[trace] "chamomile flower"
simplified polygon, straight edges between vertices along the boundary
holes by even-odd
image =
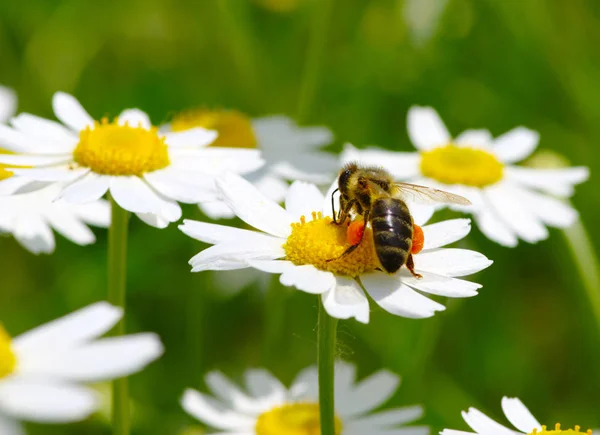
[[[468,130],[453,139],[435,110],[428,107],[412,107],[408,114],[408,135],[419,152],[396,152],[380,150],[357,150],[348,145],[341,159],[349,161],[358,160],[383,166],[397,178],[450,191],[468,198],[473,206],[452,208],[472,213],[479,228],[488,238],[505,246],[515,247],[520,239],[532,243],[548,238],[547,226],[561,228],[569,227],[578,216],[576,210],[553,196],[568,197],[574,194],[574,186],[588,179],[589,172],[587,167],[574,167],[558,169],[546,169],[517,166],[513,165],[529,156],[538,147],[539,133],[520,126],[494,139],[487,130]]]
[[[219,136],[210,146],[215,147],[226,147],[252,149],[259,149],[266,163],[264,167],[244,176],[269,198],[278,203],[282,201],[289,186],[287,180],[298,180],[328,185],[338,169],[337,157],[317,149],[332,142],[333,136],[330,130],[324,127],[299,127],[291,119],[284,116],[275,116],[259,118],[252,120],[242,113],[232,110],[192,110],[178,114],[166,128],[172,131],[185,131],[192,128],[201,127],[217,131]],[[203,212],[212,219],[235,217],[233,211],[222,201],[207,201],[199,204]]]
[[[424,296],[421,292],[450,297],[467,297],[476,295],[479,284],[456,278],[477,272],[489,266],[492,262],[478,252],[462,249],[439,249],[443,246],[463,238],[470,230],[469,219],[457,219],[424,226],[424,245],[422,251],[414,256],[415,270],[423,277],[415,278],[404,267],[394,274],[380,272],[369,227],[362,243],[349,255],[342,256],[348,247],[346,226],[331,225],[331,195],[324,196],[316,186],[303,182],[294,182],[285,197],[286,210],[266,197],[247,181],[233,174],[227,174],[217,180],[217,186],[228,206],[244,221],[258,231],[188,220],[179,228],[186,234],[203,242],[215,244],[191,258],[192,271],[244,269],[250,267],[270,273],[281,274],[280,283],[313,294],[320,294],[325,308],[331,316],[342,319],[354,318],[363,323],[369,322],[369,303],[360,283],[378,305],[392,314],[414,318],[427,318],[446,307]],[[413,206],[410,210],[416,224],[421,225],[431,216],[431,208],[420,208]]]
[[[316,367],[309,367],[299,374],[288,389],[269,372],[261,369],[247,370],[244,375],[245,389],[237,386],[219,372],[212,372],[206,376],[206,382],[215,398],[191,389],[186,390],[181,401],[183,408],[191,415],[202,422],[218,430],[220,435],[312,435],[320,433],[317,372]],[[338,362],[335,367],[335,419],[336,435],[429,435],[429,428],[425,426],[404,426],[422,417],[423,409],[418,405],[370,413],[387,401],[396,391],[400,382],[400,378],[384,369],[357,383],[354,365]]]
[[[4,329],[0,327],[0,428],[3,435],[19,434],[18,420],[50,423],[78,421],[85,418],[97,409],[99,401],[93,389],[79,385],[83,383],[119,378],[141,371],[144,367],[162,355],[163,349],[160,339],[153,333],[145,333],[107,338],[99,338],[113,327],[122,316],[122,310],[101,301],[11,339]]]
[[[0,193],[11,194],[57,183],[61,185],[59,197],[70,203],[83,204],[97,200],[108,192],[120,207],[136,214],[148,224],[162,228],[182,217],[179,202],[195,203],[214,197],[214,177],[226,170],[242,173],[253,171],[263,164],[258,151],[226,148],[205,148],[218,137],[216,132],[197,127],[185,132],[159,133],[157,128],[152,126],[147,115],[138,109],[124,110],[113,122],[105,118],[95,122],[75,98],[59,91],[53,98],[54,113],[63,124],[26,114],[21,114],[11,120],[12,128],[0,125],[0,146],[18,154],[0,154],[0,163],[28,167],[13,169],[15,176],[0,182]]]
[[[553,429],[549,429],[539,423],[523,403],[517,398],[513,398],[503,397],[501,404],[506,418],[518,431],[505,427],[493,420],[475,408],[471,408],[467,411],[462,412],[463,418],[475,433],[481,435],[514,435],[518,434],[537,435],[592,435],[592,431],[580,432],[580,426],[576,426],[572,429],[561,429],[561,425],[557,423]],[[444,429],[440,435],[473,435],[473,433],[449,429]]]

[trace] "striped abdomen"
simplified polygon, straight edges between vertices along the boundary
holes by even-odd
[[[377,200],[372,204],[370,220],[371,221],[375,250],[382,267],[387,273],[394,273],[406,262],[412,246],[413,228],[412,219],[406,205],[403,201],[392,198],[383,198]]]

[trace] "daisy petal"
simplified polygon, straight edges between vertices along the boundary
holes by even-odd
[[[420,174],[419,165],[421,158],[419,153],[415,152],[406,152],[390,151],[374,148],[358,149],[348,143],[344,145],[344,149],[340,160],[344,163],[353,162],[357,162],[362,165],[371,166],[382,166],[398,180],[407,180],[412,179]]]
[[[21,132],[0,123],[0,143],[2,148],[17,153],[31,153],[38,152],[42,149],[45,149],[44,144],[26,135]],[[51,150],[47,151],[51,153]]]
[[[48,183],[43,183],[31,180],[25,177],[13,176],[6,179],[0,181],[0,196],[6,196],[15,194],[20,193],[24,193],[39,190],[48,185]]]
[[[539,141],[539,133],[524,127],[517,127],[498,137],[494,140],[493,151],[502,162],[507,163],[513,163],[521,161],[531,155],[537,146]]]
[[[490,266],[493,262],[479,252],[464,249],[448,248],[443,248],[420,253],[416,255],[414,259],[416,269],[433,273],[452,277],[469,275],[480,271]]]
[[[82,167],[73,169],[66,165],[57,166],[34,168],[15,168],[10,170],[16,175],[19,175],[33,180],[46,182],[55,182],[59,181],[68,182],[83,176],[88,173],[91,169]]]
[[[70,203],[77,204],[85,204],[100,199],[108,190],[110,182],[110,177],[94,173],[95,172],[90,172],[79,179],[72,182],[62,189],[57,199],[61,198]]]
[[[452,139],[445,125],[435,110],[430,107],[422,107],[414,106],[409,109],[407,120],[407,124],[408,134],[412,142],[418,150],[425,151],[432,148],[450,143]]]
[[[474,435],[474,433],[473,432],[469,432],[457,430],[449,429],[445,429],[440,432],[440,435]]]
[[[288,213],[295,217],[300,218],[300,216],[310,216],[312,212],[321,211],[324,199],[323,195],[315,185],[300,181],[295,181],[290,187],[286,195],[285,204],[285,208]]]
[[[321,294],[331,289],[335,286],[336,280],[335,276],[330,272],[320,270],[311,265],[303,265],[299,266],[293,265],[289,267],[281,274],[280,279],[281,284],[285,286],[293,286],[302,291],[313,294]]]
[[[0,154],[0,163],[11,165],[24,166],[36,166],[61,164],[65,164],[69,162],[71,158],[70,154],[56,155],[48,155],[26,154]]]
[[[17,96],[15,92],[11,89],[4,86],[0,86],[0,123],[4,123],[16,112],[17,106]]]
[[[547,195],[521,188],[516,188],[522,203],[527,207],[530,212],[534,214],[543,222],[547,225],[558,228],[566,228],[572,225],[578,217],[578,212],[572,207],[563,201]]]
[[[491,144],[493,140],[491,133],[487,130],[466,130],[457,137],[454,141],[457,144],[465,147],[488,148]]]
[[[147,114],[141,110],[136,108],[124,110],[118,117],[118,125],[128,125],[132,127],[141,127],[147,130],[151,128],[152,126],[151,122]]]
[[[470,232],[470,219],[452,219],[429,225],[423,226],[424,242],[423,250],[427,250],[441,247],[462,239]]]
[[[225,201],[238,217],[253,227],[270,234],[280,237],[287,238],[291,231],[291,223],[294,221],[290,214],[278,205],[267,198],[248,182],[242,178],[232,173],[228,173],[221,178],[217,180],[217,186],[221,192]]]
[[[489,208],[485,208],[474,215],[477,224],[482,233],[489,239],[507,247],[515,247],[518,243],[518,239],[512,230]]]
[[[163,195],[181,202],[188,203],[195,203],[207,201],[213,201],[217,199],[217,193],[214,184],[214,179],[206,176],[206,180],[191,180],[182,174],[171,168],[166,169],[154,171],[143,175],[144,179],[155,189]]]
[[[192,389],[187,389],[184,394],[181,400],[181,405],[185,411],[197,419],[210,425],[215,428],[229,430],[244,429],[253,428],[255,424],[255,418],[249,417],[239,413],[227,410],[218,402],[205,395],[198,392]]]
[[[214,142],[218,135],[218,132],[198,127],[187,130],[176,132],[171,132],[165,133],[165,142],[170,147],[204,147],[209,145]]]
[[[96,409],[98,402],[93,392],[85,388],[72,385],[40,380],[29,380],[18,377],[5,379],[0,385],[0,406],[5,414],[17,419],[45,423],[52,423],[78,421],[84,419]]]
[[[589,178],[589,168],[585,167],[574,167],[559,169],[540,169],[521,167],[505,167],[506,174],[505,179],[558,196],[570,197],[574,194],[574,190],[573,186],[581,183],[585,181]]]
[[[383,428],[396,427],[400,425],[406,424],[421,418],[424,414],[424,409],[420,406],[412,406],[408,407],[388,410],[365,416],[350,422],[347,429],[351,432],[354,431],[361,434],[368,433],[376,428]]]
[[[317,369],[314,365],[304,369],[297,375],[292,384],[289,391],[290,399],[288,400],[299,401],[318,401],[318,378]],[[338,384],[339,372],[336,362],[335,375],[335,386],[334,391],[338,392],[339,390]],[[348,388],[346,385],[346,391]]]
[[[95,242],[95,237],[93,232],[70,212],[71,211],[64,208],[53,207],[55,208],[48,210],[46,215],[49,224],[66,238],[77,244],[84,246]]]
[[[410,318],[425,318],[433,316],[435,312],[445,310],[444,306],[426,297],[415,291],[392,276],[381,273],[373,273],[371,274],[363,275],[361,279],[365,288],[371,297],[385,310],[392,314]]]
[[[284,402],[286,395],[286,390],[282,383],[268,371],[263,369],[250,369],[245,371],[244,376],[247,389],[253,397],[262,399],[268,402],[281,404]]]
[[[361,381],[355,386],[351,392],[344,397],[336,397],[336,407],[341,416],[345,418],[350,418],[364,414],[378,407],[391,398],[394,393],[397,389],[400,383],[400,378],[396,375],[386,370],[381,370],[376,373]]]
[[[20,423],[12,419],[7,418],[1,415],[0,416],[0,433],[4,435],[25,435],[24,430]]]
[[[163,229],[167,227],[171,222],[164,217],[157,214],[149,213],[136,213],[136,216],[143,222],[155,228],[159,229]]]
[[[215,396],[219,399],[233,407],[238,411],[243,413],[252,414],[262,413],[264,405],[260,402],[253,398],[252,399],[220,372],[213,371],[207,374],[205,378],[206,383]]]
[[[513,431],[498,423],[485,415],[475,408],[470,408],[467,412],[462,412],[463,419],[471,428],[479,434],[494,435],[515,435]]]
[[[55,115],[61,122],[76,132],[83,130],[88,126],[93,127],[94,124],[94,120],[82,106],[76,98],[63,92],[56,92],[53,97],[52,104]]]
[[[19,360],[19,369],[20,373],[43,378],[57,378],[75,381],[94,382],[118,378],[136,373],[163,354],[163,347],[159,338],[154,333],[142,333],[127,336],[104,338],[96,341],[59,352],[47,348],[47,353],[38,352],[38,358],[23,358]]]
[[[97,227],[106,228],[110,225],[111,215],[110,205],[108,201],[104,200],[100,200],[77,206],[74,210],[75,214],[86,223]]]
[[[517,398],[513,398],[503,397],[501,402],[503,411],[507,419],[519,430],[526,433],[531,433],[535,429],[541,432],[541,425],[522,402]]]
[[[125,210],[136,213],[152,213],[159,214],[161,204],[160,200],[153,190],[140,178],[136,176],[116,176],[110,178],[110,192],[115,202]]]
[[[228,226],[185,219],[183,224],[178,227],[183,233],[199,241],[212,244],[225,243],[236,243],[242,240],[263,240],[271,237],[265,234],[255,231],[242,229]]]
[[[18,242],[31,252],[35,254],[44,253],[48,254],[53,252],[55,248],[55,241],[54,236],[49,226],[40,215],[31,214],[17,220],[13,235]]]
[[[272,260],[286,256],[281,244],[281,240],[265,235],[260,239],[256,239],[249,242],[241,243],[239,241],[234,243],[224,243],[213,246],[202,251],[190,259],[189,264],[193,266],[194,271],[209,270],[220,270],[222,264],[229,266],[231,262],[244,263],[250,260]]]
[[[15,338],[13,344],[15,352],[20,355],[29,352],[33,355],[40,349],[46,348],[55,349],[62,349],[71,347],[98,337],[109,331],[122,316],[122,310],[105,302],[98,302],[68,315],[40,326]]]
[[[285,181],[262,168],[254,172],[247,174],[246,179],[254,185],[261,192],[267,197],[277,203],[281,203],[285,198],[286,193],[290,185]]]
[[[235,217],[235,213],[231,209],[225,202],[221,201],[212,201],[210,202],[202,202],[198,204],[199,209],[208,217],[213,220],[227,219],[231,219]]]
[[[369,323],[369,305],[368,300],[355,280],[339,276],[334,276],[335,282],[322,297],[323,304],[328,314],[335,318],[342,319],[354,318],[358,321],[365,324]]]
[[[417,278],[413,276],[407,271],[402,269],[402,281],[409,286],[418,290],[437,295],[449,297],[471,297],[477,295],[477,290],[482,287],[480,284],[423,271],[417,270],[422,276],[422,278]]]
[[[336,361],[335,366],[335,391],[337,396],[344,397],[350,393],[354,386],[356,378],[356,365],[342,361]]]
[[[11,124],[18,130],[28,135],[31,135],[46,142],[50,141],[51,152],[57,152],[71,153],[77,144],[79,140],[78,136],[72,131],[68,129],[60,123],[33,115],[28,113],[22,113],[11,120]]]

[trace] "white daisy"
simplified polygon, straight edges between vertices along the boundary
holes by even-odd
[[[63,200],[54,201],[60,190],[60,185],[50,185],[38,191],[0,198],[0,233],[11,233],[20,244],[34,254],[44,253],[48,254],[53,252],[55,248],[55,239],[52,229],[54,229],[66,238],[80,245],[88,245],[94,243],[96,239],[88,224],[105,228],[110,225],[110,206],[107,201],[100,199],[87,204],[78,205],[70,204]]]
[[[224,147],[258,148],[266,162],[265,166],[244,176],[269,198],[278,203],[282,202],[289,186],[286,180],[298,180],[327,185],[332,181],[338,168],[338,159],[331,154],[319,151],[320,147],[330,144],[333,140],[333,134],[325,127],[298,127],[291,118],[283,116],[272,116],[250,120],[245,114],[232,110],[193,110],[178,114],[166,128],[176,131],[184,131],[191,128],[202,127],[217,131],[219,136],[210,146]],[[203,212],[212,219],[235,217],[233,211],[222,201],[203,202],[199,205]]]
[[[124,110],[113,123],[105,118],[95,122],[75,98],[59,91],[53,98],[54,113],[63,124],[26,114],[21,114],[11,120],[12,128],[0,125],[0,146],[18,154],[0,154],[0,163],[29,167],[14,169],[15,176],[0,182],[0,193],[9,194],[35,189],[48,184],[61,183],[60,197],[71,203],[82,204],[97,200],[109,191],[116,203],[124,209],[135,213],[148,224],[161,228],[181,218],[181,209],[178,202],[196,203],[214,197],[214,177],[226,170],[242,173],[253,171],[263,164],[259,151],[224,148],[206,148],[217,136],[216,132],[198,128],[183,132],[159,133],[145,113],[137,109]]]
[[[293,183],[286,196],[286,210],[267,198],[247,181],[233,174],[227,174],[217,180],[217,186],[226,202],[242,220],[259,231],[248,230],[208,223],[186,220],[179,228],[186,234],[203,242],[215,244],[191,258],[192,271],[242,269],[251,267],[270,273],[281,274],[280,283],[313,294],[321,294],[324,307],[331,316],[342,319],[353,318],[367,324],[369,320],[369,302],[358,282],[360,281],[377,304],[392,314],[414,318],[430,317],[446,307],[424,296],[421,292],[450,297],[467,297],[476,295],[479,284],[455,278],[478,272],[493,263],[478,252],[462,249],[440,249],[440,247],[461,239],[470,231],[469,219],[457,219],[424,226],[424,249],[414,256],[415,270],[423,276],[418,280],[403,268],[393,275],[380,272],[370,233],[351,254],[338,258],[350,246],[346,240],[347,227],[330,225],[332,215],[330,194],[324,197],[316,186],[302,182]],[[431,215],[431,208],[410,207],[416,225],[423,224]],[[312,215],[312,220],[304,218]]]
[[[472,213],[480,229],[488,238],[505,246],[516,247],[519,238],[532,243],[548,238],[547,226],[562,228],[570,226],[578,216],[576,210],[553,196],[567,197],[573,195],[575,185],[585,181],[590,174],[587,167],[575,167],[559,169],[538,169],[513,165],[530,156],[537,146],[539,139],[538,133],[523,127],[518,127],[494,139],[487,130],[468,130],[453,139],[435,110],[428,107],[412,107],[408,114],[408,135],[419,152],[396,152],[381,150],[357,150],[348,145],[341,159],[348,161],[357,160],[363,163],[381,165],[399,179],[436,187],[462,195],[470,199],[474,206],[454,208]]]
[[[588,429],[586,432],[580,432],[580,426],[575,426],[574,429],[561,430],[558,423],[553,429],[549,429],[539,423],[523,403],[517,398],[513,398],[503,397],[501,404],[504,413],[507,419],[518,431],[506,427],[493,420],[475,408],[471,408],[467,411],[462,412],[463,418],[475,433],[481,435],[511,435],[526,434],[531,435],[535,434],[540,435],[561,435],[561,431],[566,433],[563,435],[592,435],[592,431]],[[457,430],[445,429],[439,433],[442,435],[472,435],[474,433]]]
[[[241,389],[219,372],[212,372],[206,376],[206,382],[215,398],[191,389],[186,390],[181,401],[183,408],[194,417],[217,430],[219,435],[312,435],[320,433],[319,419],[317,367],[309,367],[299,373],[289,389],[267,371],[262,369],[248,370],[244,373],[245,389]],[[400,378],[384,369],[357,383],[354,365],[338,362],[335,367],[336,435],[429,435],[429,428],[425,426],[400,427],[421,418],[424,412],[421,406],[413,406],[370,413],[391,398],[399,386]]]
[[[100,302],[29,331],[11,340],[7,333],[0,327],[0,434],[11,435],[20,433],[17,421],[21,420],[48,423],[77,421],[85,418],[97,409],[99,402],[94,390],[78,384],[124,377],[137,372],[162,355],[163,349],[160,339],[154,334],[146,333],[110,338],[99,338],[113,327],[122,317],[122,310],[104,302]]]

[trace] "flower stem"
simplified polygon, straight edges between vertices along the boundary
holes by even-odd
[[[576,267],[582,279],[586,295],[590,302],[592,313],[593,311],[599,334],[600,332],[600,264],[596,252],[585,227],[579,218],[571,227],[565,229],[563,233]]]
[[[129,213],[123,209],[111,198],[111,223],[108,238],[108,302],[125,310],[126,282],[126,262],[128,225]],[[113,435],[128,435],[130,431],[128,386],[126,377],[114,381],[112,393],[113,403]],[[113,331],[114,335],[123,335],[125,331],[124,316],[115,327]]]
[[[297,111],[297,120],[300,122],[305,122],[313,102],[316,93],[319,74],[321,67],[321,60],[323,57],[329,21],[333,8],[334,0],[319,0],[314,2],[316,10],[307,51],[307,55],[302,78]]]
[[[334,366],[336,339],[336,334],[338,319],[331,317],[326,311],[321,301],[319,307],[318,330],[318,372],[319,394],[320,415],[321,435],[335,435],[334,404]]]

